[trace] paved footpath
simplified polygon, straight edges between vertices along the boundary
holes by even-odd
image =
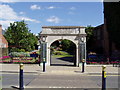
[[[46,72],[44,73],[42,71],[42,66],[40,66],[37,64],[24,64],[24,72],[27,73],[37,73],[50,74],[78,74],[82,73],[81,71],[82,67],[65,66],[46,66]],[[19,71],[19,64],[0,64],[0,69],[2,72],[3,73],[18,73]],[[85,68],[85,72],[83,73],[90,74],[101,74],[102,70],[102,65],[86,65]],[[111,65],[106,65],[106,72],[109,74],[118,74],[119,69],[118,67],[114,67]]]

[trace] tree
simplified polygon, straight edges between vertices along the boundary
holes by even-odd
[[[10,51],[21,51],[21,48],[23,50],[24,49],[26,51],[30,51],[35,49],[35,46],[33,45],[37,44],[37,39],[35,35],[32,34],[34,33],[31,33],[28,29],[27,24],[23,21],[18,22],[10,23],[10,25],[6,30],[5,35],[4,35],[8,42]]]
[[[90,25],[88,25],[85,30],[86,30],[87,36],[86,44],[87,42],[86,46],[87,44],[87,51],[88,51],[92,50],[94,45],[93,46],[94,42],[94,32],[93,34],[94,27],[93,27]]]
[[[72,41],[64,39],[64,40],[61,41],[62,49],[62,50],[66,51],[71,54],[74,54],[76,49],[76,47],[74,43]]]
[[[91,40],[92,39],[94,35],[93,34],[93,29],[95,28],[90,25],[88,25],[85,30],[87,34],[87,41]]]

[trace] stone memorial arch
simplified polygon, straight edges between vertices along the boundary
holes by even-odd
[[[66,39],[72,41],[76,46],[76,66],[79,66],[82,60],[85,59],[85,63],[86,61],[86,38],[85,27],[77,26],[44,26],[43,25],[42,30],[40,34],[40,39],[41,43],[46,43],[46,47],[44,47],[46,62],[47,65],[50,65],[50,48],[51,44],[57,40]]]

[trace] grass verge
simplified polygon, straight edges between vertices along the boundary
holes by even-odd
[[[59,57],[57,58],[66,57],[73,57],[73,55],[51,55],[54,57]]]

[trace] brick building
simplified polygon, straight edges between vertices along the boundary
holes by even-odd
[[[106,56],[111,56],[117,53],[119,54],[120,52],[120,47],[118,47],[116,46],[120,46],[119,42],[120,38],[119,36],[120,34],[119,28],[120,24],[119,19],[120,21],[120,2],[104,2],[104,24],[100,25],[96,27],[95,27],[94,31],[94,35],[96,40],[95,47],[100,50],[101,54],[102,53]]]
[[[111,41],[110,42],[109,35],[109,34],[107,30],[105,22],[103,22],[105,23],[94,28],[94,31],[95,43],[94,43],[97,53],[102,54],[106,56],[111,56],[111,52],[112,53],[116,51],[115,43]],[[110,53],[110,49],[112,49],[111,51]],[[110,45],[111,44],[113,45]]]
[[[96,27],[95,27],[93,31],[94,31],[94,41],[95,39],[94,47],[96,51],[96,53],[101,54],[102,54],[105,52],[103,51],[104,47],[104,24],[103,24],[101,25],[100,25]]]
[[[0,25],[0,48],[8,48],[8,43],[4,36],[2,34],[2,25]]]
[[[2,34],[2,25],[0,25],[0,57],[5,55],[5,57],[8,53],[8,43],[4,36]]]
[[[104,2],[104,20],[105,30],[108,34],[108,40],[109,38],[108,45],[107,44],[108,51],[110,56],[114,54],[115,53],[120,53],[120,29],[119,31],[120,23],[120,2]]]

